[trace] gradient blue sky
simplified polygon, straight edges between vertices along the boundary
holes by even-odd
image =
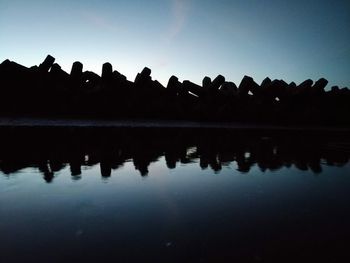
[[[152,69],[152,77],[166,84],[169,77],[174,74],[181,80],[188,79],[200,84],[205,75],[212,77],[221,74],[238,85],[243,75],[251,75],[258,83],[267,76],[299,83],[308,78],[316,80],[322,76],[331,81],[329,85],[350,86],[350,0],[327,1],[305,0],[281,1],[265,0],[166,0],[104,1],[44,0],[34,1],[0,0],[0,62],[7,58],[27,66],[39,64],[47,54],[53,55],[64,70],[69,72],[72,62],[79,60],[84,64],[84,69],[101,73],[101,64],[107,61],[111,62],[114,68],[132,80],[145,65]]]

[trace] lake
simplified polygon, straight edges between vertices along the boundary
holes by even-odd
[[[349,260],[350,230],[350,163],[350,139],[347,135],[306,133],[268,132],[192,129],[112,129],[18,128],[1,130],[0,165],[0,262],[7,262],[243,262],[286,262],[326,260],[332,262]]]

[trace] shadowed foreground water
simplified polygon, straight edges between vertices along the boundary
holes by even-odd
[[[37,129],[9,130],[1,131],[0,171],[0,262],[220,262],[244,261],[258,262],[306,260],[310,262],[321,259],[331,262],[349,259],[348,248],[350,244],[350,212],[349,208],[350,170],[349,159],[350,151],[348,138],[339,136],[323,136],[292,134],[246,134],[223,131],[200,131],[137,129],[88,131]]]

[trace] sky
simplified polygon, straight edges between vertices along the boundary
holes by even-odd
[[[103,62],[110,62],[114,68],[131,80],[146,66],[152,69],[152,78],[158,80],[165,85],[171,75],[176,75],[180,81],[187,79],[200,84],[204,76],[214,78],[221,73],[228,80],[239,84],[244,75],[249,75],[259,83],[266,77],[299,83],[309,78],[316,80],[323,77],[329,80],[328,89],[333,85],[350,87],[350,0],[323,1],[319,0],[211,0],[127,0],[123,1],[113,0],[40,0],[34,1],[0,0],[0,63],[7,58],[29,67],[40,64],[47,54],[54,56],[63,69],[69,72],[74,61],[82,61],[85,70],[92,70],[100,75]]]

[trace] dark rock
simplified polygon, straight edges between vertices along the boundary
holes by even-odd
[[[96,81],[100,80],[100,76],[97,74],[91,71],[86,71],[82,73],[83,77],[83,80],[86,81]]]
[[[156,80],[154,80],[152,84],[152,87],[155,88],[153,89],[157,91],[161,91],[165,90],[165,88],[161,83]]]
[[[268,77],[266,77],[262,82],[260,86],[263,90],[264,89],[268,87],[271,83],[272,82],[270,78]]]
[[[126,76],[122,75],[122,74],[115,70],[114,70],[112,74],[114,79],[124,82],[128,80],[127,79]]]
[[[136,77],[134,82],[137,87],[149,88],[151,85],[152,80],[150,76],[151,74],[151,69],[150,69],[146,67],[140,72],[142,73],[138,73]]]
[[[178,84],[179,82],[177,77],[175,76],[171,76],[169,79],[167,86],[167,90],[168,94],[175,96],[177,95],[178,91]]]
[[[324,78],[320,78],[320,79],[316,81],[312,88],[317,92],[324,92],[324,90],[327,84],[328,84],[328,80],[327,80]]]
[[[61,70],[61,66],[59,64],[55,63],[54,63],[51,68],[50,71],[50,73],[55,73],[60,71]]]
[[[313,81],[310,79],[308,79],[298,85],[297,88],[302,91],[306,90],[311,88],[313,84]]]
[[[287,90],[289,85],[284,81],[275,79],[270,84],[266,89],[266,94],[270,97],[274,99],[283,97],[287,94]]]
[[[18,64],[18,63],[7,60],[5,60],[1,65],[0,72],[1,82],[2,82],[1,86],[3,86],[2,92],[6,92],[3,95],[11,93],[15,93],[16,89],[25,91],[26,92],[30,92],[30,90],[24,88],[28,86],[28,84],[33,84],[33,71],[22,65]],[[16,96],[20,95],[21,94],[17,94]],[[4,85],[2,84],[6,84],[6,86]],[[37,79],[34,80],[37,81]]]
[[[11,61],[7,59],[1,63],[1,69],[5,71],[7,72],[5,73],[11,74],[11,72],[18,73],[28,72],[28,68],[15,62]]]
[[[58,74],[56,75],[62,75],[62,76],[64,75],[65,77],[69,77],[69,74],[63,70],[62,70],[61,66],[56,63],[55,62],[51,68],[50,73],[54,74],[54,75]]]
[[[57,82],[63,82],[68,81],[69,77],[69,74],[63,70],[61,68],[57,63],[54,63],[51,68],[50,73],[53,78],[54,85],[56,81]]]
[[[281,87],[284,88],[286,88],[290,85],[282,79],[280,79],[279,82]]]
[[[340,93],[346,95],[349,93],[349,89],[346,87],[340,89]]]
[[[297,92],[297,86],[295,82],[290,82],[288,85],[287,89],[286,90],[286,91],[289,97],[290,96],[295,96],[293,95],[297,94],[298,90]]]
[[[202,87],[188,80],[184,80],[186,81],[183,81],[183,87],[186,91],[190,92],[195,95],[199,97],[203,94],[203,92]]]
[[[244,96],[248,95],[249,91],[253,94],[256,94],[260,88],[258,84],[254,81],[252,77],[248,76],[245,75],[242,80],[238,88],[239,95],[243,95]]]
[[[55,58],[50,55],[47,55],[47,56],[44,61],[40,64],[38,68],[39,68],[40,71],[44,72],[48,72],[49,70],[52,66],[54,64]]]
[[[113,91],[114,93],[113,88],[116,86],[112,84],[117,84],[118,80],[119,79],[113,79],[113,69],[111,64],[107,62],[102,65],[101,84],[101,86],[102,92],[108,94],[112,95]]]
[[[5,67],[7,66],[12,62],[8,59],[4,60],[0,65],[0,70]]]
[[[83,65],[81,62],[77,61],[73,63],[72,66],[70,74],[70,85],[73,90],[76,90],[80,88],[83,84]],[[85,81],[89,81],[90,80],[86,78],[86,73],[85,75]]]
[[[99,75],[91,71],[86,71],[84,72],[83,72],[82,76],[83,90],[88,91],[98,91],[100,88],[100,79],[101,79]]]
[[[297,86],[295,82],[292,82],[288,84],[288,88],[290,89],[294,89],[298,87]]]
[[[104,80],[110,80],[112,78],[113,68],[112,70],[112,65],[109,63],[107,62],[102,65],[102,71],[101,78]]]
[[[225,77],[221,75],[218,75],[211,83],[209,86],[209,90],[211,91],[215,91],[219,90],[220,86],[225,82]]]
[[[211,84],[211,78],[206,76],[206,77],[203,78],[202,83],[202,87],[205,89],[209,89],[209,88]]]
[[[144,67],[144,68],[141,73],[142,76],[150,76],[151,74],[151,69],[147,68],[149,67]]]
[[[72,66],[70,74],[71,77],[75,79],[75,78],[79,78],[81,77],[83,73],[82,74],[83,70],[83,64],[81,62],[77,61],[73,63]]]
[[[110,82],[110,86],[111,85],[113,89],[112,89],[115,96],[121,95],[125,95],[129,90],[132,86],[125,76],[118,72],[119,71],[113,70]]]
[[[336,92],[340,90],[338,86],[332,86],[331,89],[332,92]]]
[[[230,82],[225,82],[221,85],[220,89],[220,93],[224,95],[225,96],[233,96],[237,95],[238,89],[236,85],[234,84],[236,83]]]

